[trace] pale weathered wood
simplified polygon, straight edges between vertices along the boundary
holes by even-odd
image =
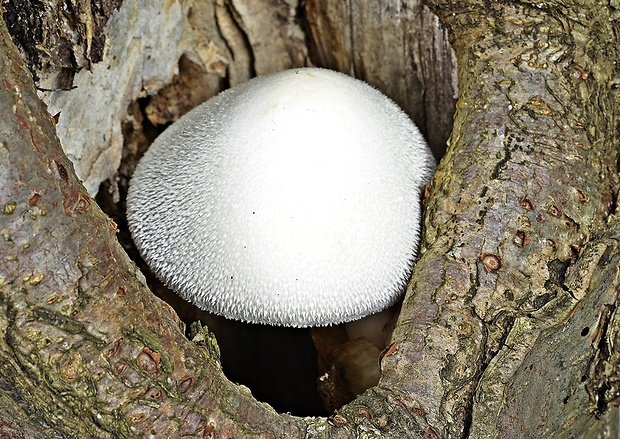
[[[253,1],[185,1],[151,0],[143,2],[119,2],[118,9],[109,8],[104,37],[98,44],[102,57],[95,62],[70,63],[63,52],[55,51],[57,38],[43,40],[38,48],[27,48],[40,59],[44,53],[46,62],[39,62],[35,67],[41,94],[52,114],[58,114],[57,132],[67,156],[72,160],[78,175],[92,196],[97,193],[102,182],[115,176],[120,164],[123,146],[122,123],[131,120],[128,110],[132,102],[141,97],[155,95],[171,83],[179,71],[179,60],[185,59],[185,67],[190,60],[193,66],[180,71],[193,76],[185,87],[169,89],[164,94],[178,99],[157,99],[148,110],[156,122],[163,123],[172,121],[185,111],[225,88],[247,80],[253,76],[306,64],[306,49],[302,31],[296,21],[295,8],[285,2]],[[93,18],[84,16],[85,23],[75,27],[75,38],[85,43],[72,49],[83,52],[90,50],[87,39]],[[59,23],[55,14],[43,15],[36,19],[41,27],[56,30]],[[64,2],[49,1],[51,10],[63,7]],[[178,104],[179,95],[189,96],[186,102]],[[68,74],[68,62],[75,70]],[[21,6],[15,5],[13,11],[20,10]]]

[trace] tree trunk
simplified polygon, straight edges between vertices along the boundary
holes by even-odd
[[[620,282],[620,229],[616,215],[618,130],[618,13],[613,5],[601,2],[497,2],[427,1],[449,30],[458,65],[459,95],[450,143],[427,193],[423,244],[390,346],[381,359],[381,382],[328,418],[302,418],[277,413],[222,375],[215,338],[206,329],[194,325],[190,341],[173,309],[150,293],[139,271],[117,242],[115,226],[81,186],[55,135],[55,127],[4,27],[0,27],[0,107],[4,109],[0,124],[0,402],[0,437],[443,437],[616,437],[619,390],[617,293]],[[414,20],[408,0],[356,10],[351,2],[307,0],[307,29],[315,62],[361,74],[403,94],[401,102],[421,102],[429,109],[417,122],[440,121],[451,92],[440,89],[441,103],[407,96],[415,83],[430,84],[428,66],[423,69],[423,80],[413,79],[408,49],[395,65],[381,61],[364,24],[381,36],[388,23],[397,24],[382,37],[391,50]],[[226,43],[222,46],[215,38],[187,57],[203,74],[201,81],[222,87],[271,69],[260,61],[270,57],[251,18],[265,17],[267,7],[276,8],[285,30],[296,29],[289,4],[265,1],[264,9],[243,9],[244,2],[215,1],[211,12]],[[283,68],[306,63],[298,38],[287,46],[284,30],[269,29]],[[130,85],[114,108],[127,107],[139,93]],[[176,13],[197,19],[188,3],[178,3]],[[62,107],[60,117],[68,127],[77,122]],[[221,47],[237,55],[210,58]],[[153,121],[164,114],[156,104],[152,105]],[[440,50],[442,65],[449,65],[449,56]],[[123,118],[114,114],[113,127]]]

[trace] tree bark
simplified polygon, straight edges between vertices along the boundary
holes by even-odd
[[[173,310],[149,292],[143,278],[117,242],[115,226],[81,186],[54,133],[55,127],[3,25],[0,29],[0,107],[4,109],[0,124],[0,384],[0,435],[31,437],[414,437],[617,437],[618,369],[619,320],[616,306],[620,273],[620,230],[616,214],[618,141],[618,15],[614,6],[600,2],[489,2],[436,0],[427,2],[449,29],[459,69],[459,96],[450,143],[426,196],[423,244],[390,346],[381,359],[381,382],[329,418],[300,418],[278,413],[253,399],[246,388],[228,382],[219,368],[217,345],[208,331],[195,325],[190,342]]]
[[[617,373],[615,356],[608,347],[615,345],[616,264],[606,274],[602,274],[615,247],[615,203],[617,191],[617,69],[615,65],[618,23],[607,6],[560,2],[554,7],[545,3],[429,2],[450,30],[459,68],[459,98],[450,145],[431,184],[425,219],[424,249],[415,271],[393,339],[399,346],[398,354],[384,360],[381,387],[397,388],[409,406],[415,407],[440,437],[576,437],[594,437],[602,432],[598,418],[608,414],[608,404],[617,404],[617,390],[608,380]],[[604,283],[593,283],[599,276],[612,276]]]

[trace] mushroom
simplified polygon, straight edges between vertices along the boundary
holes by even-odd
[[[223,92],[184,115],[155,140],[138,165],[130,184],[127,202],[127,216],[132,237],[148,265],[163,282],[183,298],[212,313],[247,322],[301,327],[330,325],[355,320],[380,311],[395,303],[403,294],[417,250],[420,234],[420,192],[434,172],[435,160],[416,126],[394,102],[367,84],[337,72],[316,68],[298,68],[260,77]]]

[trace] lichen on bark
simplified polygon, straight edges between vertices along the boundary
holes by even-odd
[[[615,416],[608,407],[596,415],[582,378],[587,372],[599,348],[565,332],[576,322],[596,316],[583,314],[589,300],[601,305],[615,303],[615,293],[598,294],[591,284],[587,299],[571,289],[573,269],[610,226],[619,182],[616,173],[617,147],[616,38],[618,24],[611,10],[600,5],[571,9],[552,8],[550,4],[504,3],[465,2],[429,2],[450,30],[459,65],[459,98],[450,145],[430,186],[425,224],[425,242],[394,337],[404,355],[384,360],[384,374],[380,385],[396,389],[411,400],[443,437],[507,437],[519,431],[520,437],[555,437],[598,429],[597,416]],[[578,412],[579,404],[568,401],[590,402],[588,414]],[[565,367],[577,354],[581,360],[577,366]],[[396,378],[407,376],[406,384]]]

